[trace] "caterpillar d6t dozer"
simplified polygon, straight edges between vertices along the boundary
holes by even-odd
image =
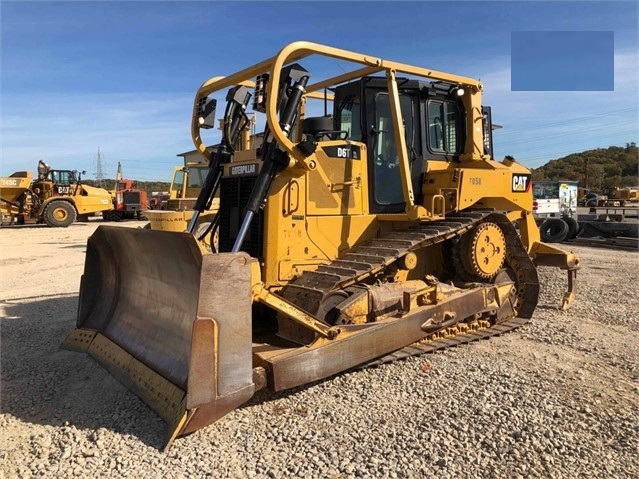
[[[509,156],[500,162],[493,159],[491,113],[482,103],[482,84],[476,80],[312,43],[296,41],[268,59],[229,76],[212,78],[200,86],[195,98],[191,132],[196,147],[209,161],[209,171],[185,233],[100,226],[88,241],[76,329],[70,333],[63,347],[88,353],[154,409],[168,424],[167,443],[216,421],[265,387],[278,391],[326,378],[349,369],[389,361],[504,333],[526,323],[533,315],[539,296],[538,265],[553,266],[568,271],[568,285],[562,308],[573,302],[578,257],[542,242],[532,214],[531,172]],[[199,216],[219,193],[219,211],[213,225],[219,235],[219,251],[209,252],[192,234]],[[315,80],[302,64],[323,59],[332,67],[336,59],[354,66],[335,77]],[[216,102],[225,101],[222,142],[212,153],[201,140],[205,129],[214,127]],[[251,110],[266,120],[256,149],[244,149],[241,139]]]

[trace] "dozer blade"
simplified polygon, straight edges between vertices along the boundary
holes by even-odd
[[[251,257],[245,253],[203,254],[192,235],[184,233],[100,226],[88,240],[84,273],[81,282],[77,326],[64,341],[62,348],[88,353],[121,382],[141,398],[168,423],[167,448],[176,437],[192,432],[213,422],[249,399],[254,392],[252,361],[251,308]]]

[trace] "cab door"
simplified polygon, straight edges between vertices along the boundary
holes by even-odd
[[[365,88],[366,108],[366,117],[368,128],[369,200],[371,213],[401,213],[405,211],[405,202],[402,188],[398,149],[394,133],[389,94],[385,88]],[[424,164],[421,160],[421,141],[419,121],[419,104],[416,92],[402,92],[399,96],[406,144],[409,159],[414,192],[417,196],[415,202],[421,201],[421,183],[423,179],[423,168]]]

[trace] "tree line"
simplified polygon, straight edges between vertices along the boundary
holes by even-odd
[[[613,146],[586,151],[579,153],[574,153],[561,158],[552,160],[540,167],[532,170],[533,181],[547,180],[552,181],[579,181],[579,186],[600,193],[616,187],[635,187],[639,185],[639,152],[635,142],[626,143],[625,147]]]
[[[136,181],[136,188],[142,190],[146,191],[150,199],[152,192],[164,192],[168,191],[170,186],[170,182],[152,181]],[[102,185],[97,184],[96,180],[82,178],[82,183],[91,186],[101,187],[106,189],[110,191],[114,189],[116,183],[115,179],[105,179]]]

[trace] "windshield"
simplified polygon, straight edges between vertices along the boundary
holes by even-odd
[[[559,194],[559,182],[539,182],[537,183],[533,183],[533,195],[534,199],[558,199],[560,195]]]
[[[208,172],[208,167],[189,167],[188,182],[187,188],[201,188],[203,185]]]
[[[57,184],[61,184],[68,185],[75,182],[75,176],[73,172],[68,170],[52,170],[50,173],[51,182],[52,181]]]

